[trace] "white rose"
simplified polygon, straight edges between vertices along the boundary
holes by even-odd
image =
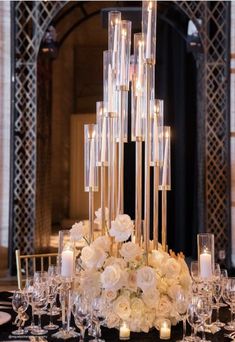
[[[134,226],[133,223],[128,215],[124,214],[122,215],[118,215],[115,220],[111,222],[111,228],[109,231],[110,236],[111,236],[115,237],[115,241],[118,242],[123,242],[127,240],[131,235],[133,231]]]
[[[190,275],[188,271],[189,270],[182,272],[179,277],[180,284],[181,284],[184,290],[189,291],[191,287],[192,284],[192,280]]]
[[[142,296],[143,301],[146,305],[147,307],[153,309],[151,308],[156,308],[157,304],[159,300],[160,295],[158,291],[154,289],[150,289],[150,290],[143,293]]]
[[[94,269],[86,269],[88,270],[81,271],[80,282],[80,288],[81,292],[90,295],[88,296],[96,297],[99,295],[100,295],[101,290],[100,273],[97,271],[92,270]]]
[[[94,247],[95,246],[91,245],[83,248],[81,254],[81,259],[84,266],[88,268],[99,268],[103,265],[105,260],[107,257],[107,255],[102,249]]]
[[[161,295],[162,294],[166,294],[168,290],[169,285],[168,284],[165,278],[161,277],[162,276],[157,275],[157,288]]]
[[[95,210],[95,215],[96,217],[94,221],[94,223],[98,224],[100,227],[102,223],[102,212],[100,207],[96,212]],[[108,221],[109,213],[109,209],[107,208],[105,208],[105,221]]]
[[[172,258],[172,257],[168,259],[164,265],[164,272],[166,277],[171,278],[177,278],[179,275],[181,270],[181,266],[179,262],[174,258]]]
[[[131,317],[133,317],[135,319],[141,319],[142,316],[144,312],[144,304],[142,300],[139,298],[135,297],[131,299],[131,304],[130,302],[131,310]]]
[[[119,327],[120,323],[120,317],[116,314],[113,312],[109,312],[106,318],[106,323],[108,328],[115,328]]]
[[[157,288],[156,287],[156,275],[155,270],[148,266],[145,266],[137,270],[137,286],[144,292],[152,288],[153,289]]]
[[[127,286],[131,291],[136,292],[137,290],[137,278],[136,271],[134,270],[132,270],[128,272]]]
[[[168,293],[169,297],[173,299],[174,300],[176,300],[176,298],[178,294],[178,293],[182,291],[182,287],[178,284],[175,284],[171,285],[168,289]]]
[[[149,265],[159,270],[161,274],[161,270],[163,264],[169,259],[169,254],[161,250],[153,250],[149,257]]]
[[[171,301],[170,301],[168,296],[164,295],[162,296],[161,296],[156,307],[156,316],[159,317],[169,317],[170,313],[171,313],[172,309],[173,306]]]
[[[142,255],[142,251],[139,245],[136,244],[132,242],[129,242],[122,244],[121,248],[119,252],[124,259],[128,262],[130,261],[134,261],[140,259]]]
[[[70,234],[71,240],[75,241],[79,241],[80,240],[85,236],[87,232],[86,227],[83,223],[84,222],[76,222],[72,227],[70,230]]]
[[[101,275],[101,282],[104,289],[109,290],[114,290],[112,291],[119,290],[124,284],[125,278],[124,271],[116,264],[108,266],[107,266]]]
[[[105,267],[116,264],[122,269],[125,269],[127,265],[126,261],[122,258],[116,258],[112,256],[108,258],[107,258],[105,262],[104,267]]]
[[[103,296],[105,299],[106,300],[109,302],[114,300],[117,296],[117,291],[109,290],[104,290],[103,292]]]
[[[114,313],[118,315],[121,319],[126,320],[130,317],[131,312],[130,303],[130,299],[126,296],[120,295],[113,303],[113,309]]]
[[[111,242],[109,237],[107,236],[101,236],[97,238],[96,238],[92,244],[94,246],[97,248],[100,248],[107,252],[110,250]]]

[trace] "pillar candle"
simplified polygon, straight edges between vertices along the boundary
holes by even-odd
[[[209,252],[205,251],[201,254],[200,255],[200,274],[201,278],[210,278],[212,275],[212,265],[211,254]]]
[[[71,277],[73,276],[74,264],[74,254],[72,250],[66,249],[67,250],[63,250],[61,256],[61,276],[66,277]]]

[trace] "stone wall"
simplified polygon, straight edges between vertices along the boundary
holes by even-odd
[[[4,1],[0,3],[0,79],[0,150],[0,256],[1,254],[0,263],[0,268],[5,267],[7,258],[2,258],[4,252],[7,256],[8,238],[9,216],[9,199],[10,165],[10,133],[11,103],[11,93],[10,74],[11,62],[10,55],[11,57],[10,42],[11,28],[10,5],[10,1]]]

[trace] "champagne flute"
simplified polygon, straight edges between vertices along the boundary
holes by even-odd
[[[80,341],[84,341],[85,337],[85,333],[90,324],[90,320],[89,307],[88,301],[83,297],[79,296],[77,296],[73,304],[73,308],[72,311],[73,313],[76,326],[79,328],[81,337],[80,340]]]
[[[103,313],[104,312],[103,309],[105,306],[105,302],[103,298],[101,297],[94,297],[92,301],[92,309],[91,307],[92,313],[92,317],[95,324],[95,339],[93,339],[90,341],[97,342],[105,342],[105,340],[101,339],[101,333],[100,326],[103,321],[104,323],[105,317]]]
[[[187,341],[194,342],[198,342],[202,340],[197,336],[197,330],[201,324],[201,323],[197,314],[196,307],[196,302],[195,297],[193,297],[191,302],[189,303],[187,311],[187,320],[191,327],[191,336],[189,336],[187,337]]]
[[[26,294],[21,291],[15,291],[13,295],[12,304],[13,309],[16,313],[17,312],[19,318],[19,322],[21,322],[23,315],[23,313],[27,310],[28,304],[28,302]],[[24,329],[22,329],[20,324],[19,323],[18,329],[12,332],[13,335],[24,335],[25,333]]]
[[[47,293],[48,297],[49,309],[50,314],[49,315],[50,317],[49,324],[43,327],[46,329],[49,330],[55,330],[59,328],[59,326],[53,323],[52,318],[52,313],[53,305],[56,300],[57,290],[58,284],[56,280],[56,269],[51,266],[49,268],[47,282],[47,289],[48,289]]]
[[[216,266],[213,277],[212,286],[212,293],[214,298],[216,302],[215,306],[216,308],[216,320],[213,324],[219,327],[223,327],[225,324],[220,321],[219,318],[219,309],[220,307],[219,302],[222,295],[222,285],[221,272],[220,268],[218,264],[216,264]]]
[[[220,300],[219,305],[221,307],[227,307],[227,302],[226,304],[223,300],[223,294],[225,285],[225,282],[228,277],[228,273],[227,269],[221,269],[221,273],[222,289],[222,294],[221,298],[222,300]]]
[[[27,278],[26,279],[24,290],[25,295],[26,294],[27,301],[28,299],[28,304],[31,306],[32,310],[32,317],[30,326],[29,326],[26,328],[30,331],[34,329],[35,329],[35,317],[34,310],[35,312],[34,305],[32,298],[34,287],[34,279],[33,277],[29,277]]]

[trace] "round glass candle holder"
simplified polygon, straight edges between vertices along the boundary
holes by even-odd
[[[160,323],[159,332],[160,335],[160,339],[165,340],[166,340],[170,339],[171,335],[171,324],[170,320],[166,319],[162,319]]]
[[[122,322],[121,322],[119,330],[119,340],[129,340],[130,338],[130,330],[128,322],[124,321]]]

